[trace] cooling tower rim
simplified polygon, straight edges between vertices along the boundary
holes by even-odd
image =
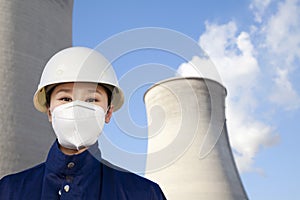
[[[196,77],[174,77],[162,80],[158,82],[153,84],[153,85],[148,88],[144,94],[143,98],[145,101],[145,96],[146,96],[148,92],[157,86],[161,85],[165,83],[170,82],[182,80],[197,80],[201,81],[200,80],[205,82],[208,81],[206,82],[211,82],[216,84],[223,88],[225,92],[225,96],[227,96],[227,90],[225,86],[219,82],[215,80],[208,78],[198,77],[194,76]]]

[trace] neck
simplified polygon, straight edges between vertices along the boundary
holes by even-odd
[[[86,147],[82,149],[76,150],[78,149],[71,149],[64,147],[61,145],[59,145],[60,150],[65,154],[68,155],[76,155],[81,153],[88,149],[87,147]]]

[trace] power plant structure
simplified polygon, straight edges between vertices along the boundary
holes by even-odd
[[[47,61],[53,54],[61,49],[72,45],[72,22],[73,0],[26,0],[22,1],[18,0],[0,0],[0,27],[0,81],[1,81],[0,94],[0,178],[7,174],[19,171],[37,164],[45,160],[46,155],[55,138],[54,134],[51,129],[51,126],[45,114],[40,113],[34,109],[32,99],[40,78],[43,68]]]
[[[229,142],[225,114],[225,98],[227,94],[226,88],[219,83],[215,81],[208,79],[196,77],[184,77],[168,79],[155,84],[147,90],[144,96],[148,122],[148,154],[146,166],[146,177],[158,183],[161,187],[166,195],[167,199],[174,200],[180,200],[184,199],[195,200],[201,199],[210,200],[239,200],[248,199],[247,195],[243,186],[237,169],[235,163]]]

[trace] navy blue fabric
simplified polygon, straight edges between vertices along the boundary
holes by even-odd
[[[109,164],[105,164],[99,161],[101,155],[97,145],[80,154],[69,156],[62,153],[59,148],[57,142],[55,142],[49,152],[46,162],[24,171],[6,176],[0,180],[0,199],[3,200],[65,200],[98,200],[96,199],[106,200],[162,200],[166,199],[158,184],[132,173],[120,170]]]

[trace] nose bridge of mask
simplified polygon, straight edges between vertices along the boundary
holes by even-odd
[[[73,110],[75,118],[79,119],[88,118],[101,115],[106,115],[106,113],[104,109],[100,106],[90,103],[85,102],[78,100],[77,99],[74,103]]]
[[[53,117],[58,116],[61,118],[65,118],[66,119],[70,118],[75,119],[81,119],[90,118],[95,116],[104,114],[105,115],[106,113],[102,107],[91,103],[84,102],[84,101],[77,100],[75,101],[57,106],[53,111]],[[61,113],[58,115],[56,114]]]

